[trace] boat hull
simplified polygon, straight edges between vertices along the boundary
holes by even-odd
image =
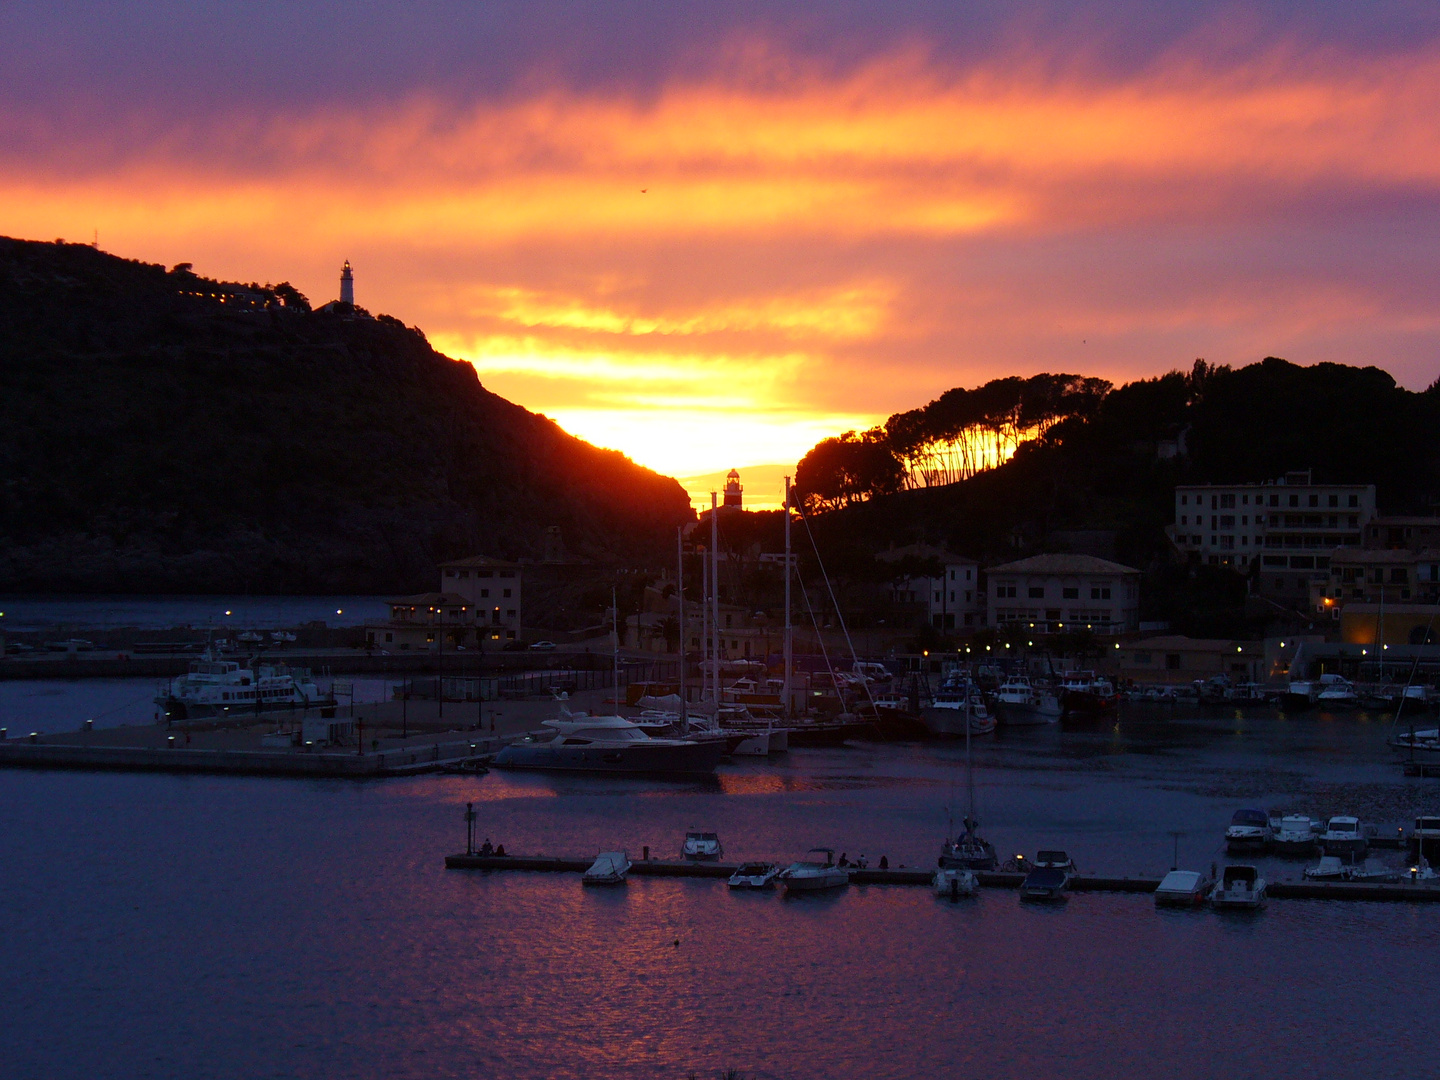
[[[921,710],[921,718],[930,733],[941,738],[964,738],[966,731],[966,712],[962,709],[952,709],[929,706]],[[995,727],[994,717],[977,717],[971,712],[970,717],[970,734],[977,735],[991,733]]]
[[[727,747],[722,741],[686,742],[652,745],[642,744],[616,747],[572,746],[514,743],[502,749],[493,762],[496,767],[506,769],[585,773],[668,775],[701,775],[713,773]]]
[[[1042,703],[1032,704],[1000,701],[994,706],[1000,723],[1007,727],[1035,727],[1058,723],[1061,714],[1058,702],[1049,707]]]
[[[813,875],[786,876],[785,881],[786,893],[800,893],[824,891],[849,886],[849,874],[842,870],[836,870]]]

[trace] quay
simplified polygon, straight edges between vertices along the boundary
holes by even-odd
[[[1365,901],[1440,902],[1440,887],[1418,885],[1304,881],[1267,883],[1267,894],[1270,898]],[[584,873],[593,863],[593,858],[463,854],[445,856],[445,868],[462,870]],[[673,859],[634,859],[628,874],[640,877],[727,879],[738,869],[738,864],[684,861]],[[930,886],[935,871],[917,868],[849,869],[852,885]],[[1075,892],[1153,893],[1161,883],[1159,878],[1112,877],[1077,875],[1071,879],[1070,889]],[[1009,872],[977,872],[980,887],[1018,890],[1026,874]]]

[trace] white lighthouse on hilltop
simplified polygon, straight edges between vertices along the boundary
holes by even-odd
[[[351,264],[347,259],[343,265],[340,278],[340,294],[339,298],[342,303],[354,305],[354,285]]]

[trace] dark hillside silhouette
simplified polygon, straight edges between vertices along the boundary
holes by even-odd
[[[86,246],[0,239],[0,590],[209,591],[386,591],[433,586],[435,561],[472,553],[538,558],[546,526],[559,525],[570,557],[631,561],[667,557],[676,523],[694,517],[678,483],[570,436],[553,423],[483,389],[472,366],[437,354],[418,329],[336,303],[314,311],[292,286],[239,285],[115,257]]]

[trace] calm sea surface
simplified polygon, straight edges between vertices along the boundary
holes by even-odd
[[[389,617],[383,598],[370,596],[216,596],[204,595],[146,596],[0,595],[0,629],[16,632],[74,631],[134,628],[155,630],[188,627],[220,631],[292,627],[319,620],[333,627],[357,625]]]
[[[1434,1052],[1440,907],[1276,900],[1255,916],[1157,912],[1148,896],[1076,895],[1057,908],[1022,907],[1013,893],[991,890],[954,905],[917,888],[856,887],[828,896],[733,895],[720,883],[636,878],[621,890],[584,890],[575,875],[447,873],[442,855],[463,848],[465,802],[477,803],[481,833],[517,852],[586,854],[612,846],[672,855],[686,827],[718,828],[730,858],[793,857],[813,843],[914,865],[932,865],[951,799],[964,804],[963,749],[931,745],[795,751],[781,764],[727,765],[713,784],[683,784],[499,774],[360,783],[76,773],[0,773],[0,1073],[7,1077],[709,1077],[728,1067],[764,1077],[1294,1077],[1420,1074]],[[1177,831],[1182,865],[1208,867],[1237,805],[1359,812],[1381,822],[1440,802],[1440,783],[1402,779],[1384,751],[1385,724],[1365,718],[1133,718],[1106,732],[1039,731],[976,744],[977,795],[985,831],[1005,853],[1066,846],[1084,871],[1157,874],[1168,867]],[[1264,860],[1269,877],[1297,877],[1303,864]]]

